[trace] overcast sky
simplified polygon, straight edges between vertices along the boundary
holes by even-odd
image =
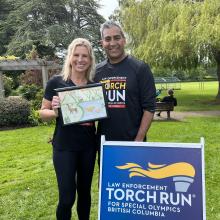
[[[114,10],[114,9],[118,7],[118,1],[116,0],[101,0],[100,3],[102,5],[103,5],[101,9],[100,8],[99,12],[105,19],[109,19],[107,18],[111,15]]]

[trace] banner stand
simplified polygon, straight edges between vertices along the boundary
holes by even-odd
[[[166,220],[206,220],[205,182],[204,146],[205,142],[203,137],[200,138],[200,143],[173,143],[151,142],[133,142],[111,141],[106,141],[103,135],[101,141],[100,179],[99,198],[99,203],[98,220],[157,220],[161,219]]]

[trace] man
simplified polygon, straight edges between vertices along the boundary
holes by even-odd
[[[174,96],[174,92],[173,89],[168,89],[167,94],[169,95],[164,97],[163,97],[161,101],[162,102],[173,103],[173,106],[177,106],[177,100]],[[159,111],[157,114],[157,116],[160,116],[162,111]],[[167,110],[167,114],[169,115],[170,114]]]
[[[101,33],[101,43],[106,53],[108,59],[98,64],[96,68],[95,82],[100,82],[104,84],[105,92],[106,92],[109,117],[100,121],[98,125],[98,135],[105,135],[106,140],[111,141],[142,141],[146,140],[146,134],[151,124],[155,109],[155,99],[156,93],[154,81],[151,71],[148,65],[126,54],[124,48],[126,41],[124,34],[120,26],[116,23],[112,21],[106,21],[101,27],[100,31]]]

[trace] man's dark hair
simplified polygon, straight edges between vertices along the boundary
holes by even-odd
[[[116,27],[120,29],[121,35],[124,39],[125,37],[124,33],[120,25],[114,21],[110,20],[109,20],[107,21],[102,24],[101,23],[100,30],[101,37],[103,40],[103,33],[104,29],[108,29],[112,27]]]

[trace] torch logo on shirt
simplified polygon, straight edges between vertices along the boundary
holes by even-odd
[[[111,108],[124,108],[126,107],[125,103],[126,97],[125,98],[126,90],[126,77],[109,77],[101,80],[100,82],[104,84],[104,87],[105,89],[108,102],[108,107]]]
[[[152,164],[153,163],[148,163],[148,168],[144,169],[139,165],[135,163],[127,163],[124,165],[120,166],[116,166],[116,168],[121,169],[128,169],[130,178],[136,176],[145,177],[149,177],[155,179],[161,179],[165,178],[172,177],[175,184],[175,188],[176,192],[187,192],[190,185],[190,184],[194,182],[195,170],[195,169],[191,164],[184,162],[177,162],[179,163],[175,163],[168,165],[164,164],[160,165]]]

